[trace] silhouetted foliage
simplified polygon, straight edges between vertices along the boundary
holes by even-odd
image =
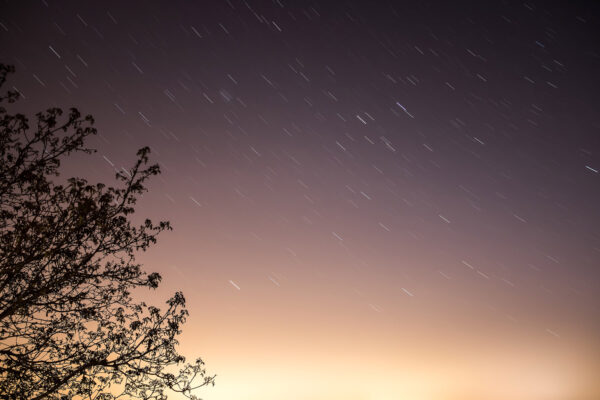
[[[72,178],[57,184],[61,159],[77,152],[92,153],[85,145],[86,138],[96,133],[91,115],[83,117],[74,107],[66,116],[58,107],[38,113],[33,124],[22,114],[11,115],[0,103],[0,398],[7,399],[165,399],[170,389],[194,399],[193,389],[213,383],[214,377],[206,375],[201,359],[189,365],[177,350],[177,337],[187,316],[184,297],[180,292],[168,300],[164,310],[134,300],[129,292],[138,287],[156,288],[161,279],[157,273],[147,274],[135,260],[135,253],[155,243],[158,233],[171,228],[168,222],[152,223],[149,219],[137,227],[130,220],[137,199],[145,190],[145,180],[159,173],[158,165],[148,165],[148,148],[141,149],[132,170],[117,173],[118,187],[89,183],[83,178]],[[0,64],[0,88],[14,68]],[[0,95],[0,102],[14,103],[19,94],[10,91]]]

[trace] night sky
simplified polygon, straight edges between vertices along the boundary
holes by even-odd
[[[152,299],[159,304],[177,289],[185,293],[191,315],[181,340],[182,351],[191,358],[202,355],[217,384],[198,393],[207,400],[475,400],[579,400],[600,398],[600,233],[600,4],[593,2],[477,2],[232,0],[231,1],[0,1],[0,61],[17,67],[6,87],[18,90],[23,98],[9,109],[32,114],[54,105],[93,114],[100,134],[89,142],[99,152],[66,162],[64,173],[110,183],[116,169],[132,167],[138,147],[149,146],[162,171],[140,203],[136,216],[172,222],[175,231],[164,233],[155,247],[138,257],[148,271],[159,271],[165,280]]]

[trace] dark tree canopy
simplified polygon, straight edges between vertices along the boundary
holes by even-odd
[[[147,274],[135,260],[136,252],[145,250],[154,243],[159,232],[170,229],[168,222],[153,223],[148,219],[139,227],[130,220],[138,197],[145,191],[145,180],[159,173],[158,165],[148,165],[149,148],[139,150],[137,161],[129,171],[117,173],[117,187],[89,183],[83,178],[71,178],[57,184],[61,160],[76,152],[92,153],[85,143],[87,137],[96,133],[91,115],[83,117],[74,107],[64,116],[62,109],[54,108],[37,114],[32,122],[22,114],[10,114],[4,105],[0,104],[0,399],[164,399],[171,390],[194,399],[193,389],[215,383],[206,373],[201,358],[189,365],[177,349],[177,338],[188,314],[183,295],[178,293],[168,300],[163,310],[134,300],[130,291],[139,287],[156,288],[161,279],[157,273]],[[19,97],[17,92],[0,93],[0,103],[13,103]],[[0,65],[0,88],[13,71],[12,67]]]

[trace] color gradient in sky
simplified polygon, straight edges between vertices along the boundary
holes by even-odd
[[[156,294],[139,293],[159,304],[177,289],[185,293],[191,315],[180,342],[185,355],[203,357],[210,373],[218,374],[215,387],[199,392],[205,400],[590,400],[600,398],[600,78],[599,5],[593,2],[499,1],[478,2],[229,0],[219,1],[1,1],[0,6],[0,62],[16,65],[17,72],[8,83],[23,95],[12,109],[32,113],[51,106],[76,107],[95,116],[99,134],[90,144],[99,152],[69,160],[64,173],[110,182],[115,170],[132,166],[137,148],[148,145],[164,173],[152,182],[137,211],[138,216],[170,220],[175,228],[139,258],[149,271],[159,271],[165,280]]]

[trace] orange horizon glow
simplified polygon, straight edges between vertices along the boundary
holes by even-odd
[[[531,288],[526,275],[508,284],[496,276],[485,279],[457,260],[423,255],[396,261],[412,265],[411,296],[394,282],[374,284],[373,269],[341,263],[332,254],[347,258],[346,250],[333,240],[330,253],[320,251],[319,238],[307,239],[307,250],[302,256],[291,252],[274,237],[266,243],[251,236],[235,240],[237,252],[228,252],[219,244],[197,247],[197,256],[178,255],[176,248],[192,247],[192,235],[173,235],[173,240],[166,235],[158,246],[143,257],[148,268],[156,266],[166,278],[161,292],[165,297],[171,289],[182,289],[187,296],[191,315],[182,338],[182,349],[192,357],[199,354],[206,361],[208,372],[217,374],[216,386],[199,391],[206,400],[249,399],[334,400],[338,399],[379,400],[403,398],[421,400],[513,399],[517,400],[594,399],[600,391],[595,372],[600,370],[599,346],[589,329],[577,324],[582,315],[568,311],[581,301],[563,291],[563,301],[555,302],[554,291],[561,286]],[[331,271],[350,270],[361,278],[352,281]],[[169,281],[180,282],[182,271],[195,271],[185,276],[185,286],[175,286]],[[419,280],[436,276],[435,286],[419,284]],[[272,248],[272,256],[262,252],[265,248]]]

